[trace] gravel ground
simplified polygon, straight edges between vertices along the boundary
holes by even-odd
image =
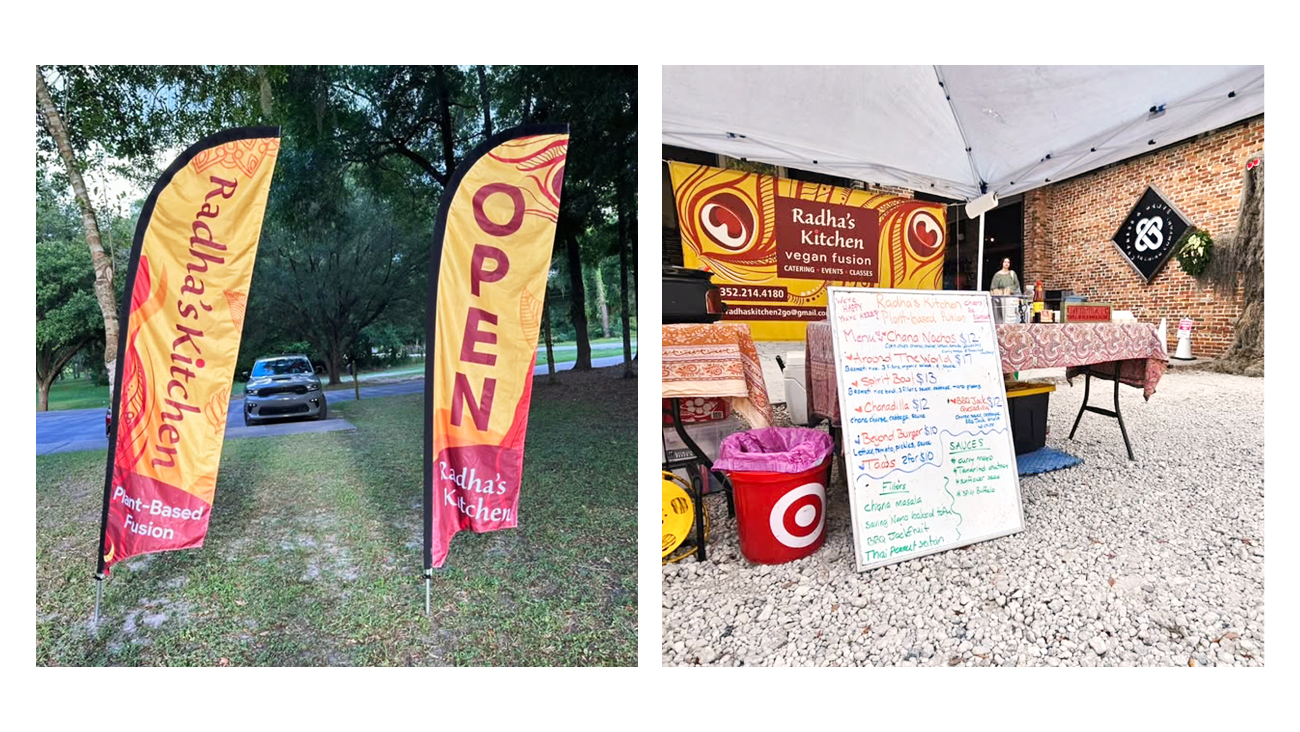
[[[739,554],[735,525],[721,497],[708,497],[712,527],[708,561],[701,564],[691,558],[662,568],[662,665],[773,666],[801,665],[944,666],[1262,666],[1264,649],[1264,379],[1201,372],[1167,373],[1149,403],[1136,388],[1121,387],[1121,408],[1138,460],[1128,461],[1116,422],[1094,414],[1085,414],[1074,442],[1066,439],[1082,398],[1082,383],[1061,384],[1051,398],[1048,444],[1085,459],[1077,467],[1020,479],[1026,526],[1022,533],[857,574],[855,570],[844,483],[838,467],[830,489],[826,544],[813,556],[777,567],[752,565]],[[1092,403],[1104,407],[1113,387],[1093,393]]]

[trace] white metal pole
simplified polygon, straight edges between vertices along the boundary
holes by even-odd
[[[984,282],[982,277],[983,265],[985,222],[984,212],[979,215],[979,238],[978,249],[977,272],[977,291],[982,291]]]
[[[103,576],[96,576],[96,595],[94,619],[94,626],[97,628],[100,616],[100,604],[102,592],[103,580]]]

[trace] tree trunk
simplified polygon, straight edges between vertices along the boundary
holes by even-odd
[[[361,398],[358,379],[359,375],[356,363],[357,359],[355,357],[350,360],[350,370],[352,377],[354,388],[355,400],[359,402]]]
[[[597,310],[601,320],[602,334],[602,338],[609,338],[611,334],[610,329],[610,322],[609,311],[601,269],[598,263],[594,268],[595,293],[597,302]]]
[[[51,350],[38,348],[37,353],[36,373],[38,390],[38,411],[47,411],[49,392],[53,384],[69,363],[88,343],[79,342],[59,349]]]
[[[338,385],[341,381],[341,372],[343,364],[343,355],[340,348],[336,344],[332,344],[327,347],[326,365],[329,377],[329,386]]]
[[[545,343],[546,347],[546,357],[548,369],[548,383],[553,384],[559,383],[555,366],[553,351],[553,343],[550,319],[549,296],[544,301],[543,317]]]
[[[627,229],[630,246],[630,260],[631,288],[625,287],[625,312],[629,304],[635,308],[639,298],[634,296],[634,292],[639,294],[637,274],[637,250],[638,232],[636,206],[634,200],[629,200],[625,203],[628,218]],[[627,195],[634,197],[635,189]],[[631,313],[635,314],[637,310],[631,309]]]
[[[37,98],[47,131],[55,141],[64,164],[78,204],[95,274],[94,290],[101,312],[105,328],[104,364],[108,374],[110,399],[113,392],[118,349],[119,329],[117,302],[113,288],[114,268],[111,257],[104,250],[95,213],[66,130],[46,86],[39,65],[36,69]]]
[[[483,115],[484,133],[485,137],[491,137],[493,133],[491,114],[490,99],[487,82],[485,68],[483,65],[477,65],[477,72],[480,98],[483,110]]]
[[[435,69],[435,77],[438,87],[441,134],[444,157],[444,167],[446,180],[450,181],[455,169],[453,133],[450,97],[446,72],[444,67],[438,65]]]
[[[43,412],[48,411],[48,405],[49,391],[53,381],[53,377],[46,380],[37,378],[38,394],[38,401],[37,412]]]
[[[624,353],[624,369],[623,378],[628,379],[635,377],[632,367],[632,355],[630,329],[630,298],[628,284],[628,252],[627,241],[629,225],[625,198],[620,190],[617,209],[618,221],[618,241],[620,268],[623,349]]]
[[[583,371],[592,370],[591,348],[589,339],[585,306],[585,299],[579,243],[576,235],[571,228],[566,227],[565,236],[570,283],[572,290],[570,308],[571,317],[575,328],[577,355],[573,370]]]
[[[272,117],[273,101],[270,82],[266,72],[266,67],[262,65],[257,65],[256,70],[260,93],[260,104],[263,117],[268,120]]]

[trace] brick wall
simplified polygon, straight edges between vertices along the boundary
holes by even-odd
[[[1199,287],[1172,256],[1148,286],[1110,240],[1148,184],[1156,186],[1195,226],[1209,231],[1215,241],[1234,233],[1246,159],[1264,152],[1264,118],[1260,116],[1157,151],[1024,194],[1024,279],[1029,283],[1041,278],[1046,289],[1071,289],[1095,302],[1112,304],[1116,310],[1131,310],[1140,321],[1157,322],[1163,317],[1169,319],[1169,350],[1172,355],[1177,345],[1177,320],[1186,316],[1194,319],[1193,354],[1200,358],[1221,356],[1230,345],[1237,317],[1243,308],[1241,287],[1231,299]]]

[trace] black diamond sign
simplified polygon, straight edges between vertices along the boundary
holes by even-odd
[[[1147,189],[1113,237],[1113,242],[1137,272],[1148,283],[1154,278],[1172,254],[1176,243],[1192,223],[1153,186]]]

